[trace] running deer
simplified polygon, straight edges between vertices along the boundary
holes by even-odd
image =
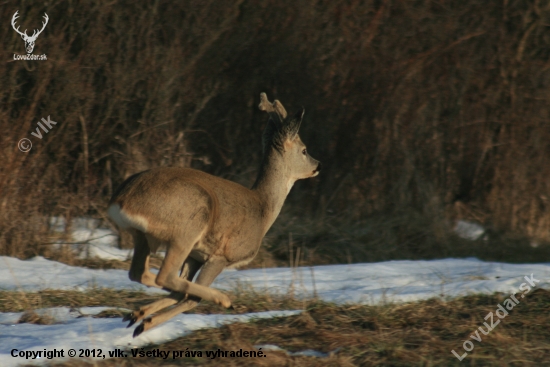
[[[194,308],[202,299],[214,302],[228,308],[233,306],[228,296],[209,286],[224,268],[241,266],[251,262],[258,252],[263,238],[277,217],[290,190],[296,180],[318,176],[322,164],[310,156],[298,134],[304,111],[303,107],[293,116],[287,117],[287,112],[279,101],[269,102],[265,93],[261,93],[259,109],[269,113],[269,119],[263,134],[263,155],[257,178],[251,190],[236,183],[190,168],[156,168],[133,175],[123,182],[114,194],[109,204],[108,214],[120,228],[131,233],[135,248],[129,274],[130,279],[148,286],[161,288],[172,291],[167,297],[142,307],[126,316],[122,321],[129,321],[128,327],[142,320],[133,333],[135,337],[181,313]],[[149,256],[163,245],[167,247],[166,255],[156,276],[149,269]],[[200,268],[200,272],[193,283],[194,277]]]

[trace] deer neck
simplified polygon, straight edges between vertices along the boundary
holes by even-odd
[[[264,156],[256,181],[251,190],[257,191],[262,207],[264,230],[264,235],[276,219],[280,212],[287,196],[295,181],[291,176],[289,167],[285,163],[283,157],[279,152],[273,150]]]

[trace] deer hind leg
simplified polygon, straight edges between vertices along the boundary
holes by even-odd
[[[175,292],[171,292],[171,294],[166,297],[152,303],[140,307],[138,310],[128,314],[123,318],[123,322],[130,321],[127,327],[130,327],[137,322],[150,315],[160,310],[173,305],[184,299],[186,295],[182,293]],[[182,268],[181,277],[190,281],[192,281],[196,274],[203,264],[195,259],[188,257],[185,262]]]
[[[135,329],[133,336],[135,337],[146,331],[176,316],[181,313],[189,310],[197,306],[201,300],[201,298],[194,296],[189,296],[187,299],[177,304],[174,308],[170,309],[152,317],[144,319],[142,323]],[[209,287],[216,278],[226,266],[226,260],[218,258],[216,259],[210,260],[203,266],[195,283],[192,284],[202,287]]]
[[[134,253],[131,264],[129,274],[129,278],[133,281],[143,284],[150,287],[160,287],[155,281],[156,276],[149,271],[149,264],[150,248],[148,244],[147,239],[144,233],[133,228],[130,232],[132,234],[134,242]]]

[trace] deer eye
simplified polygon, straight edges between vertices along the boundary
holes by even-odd
[[[302,150],[302,154],[305,155],[306,155],[307,151],[305,148]]]

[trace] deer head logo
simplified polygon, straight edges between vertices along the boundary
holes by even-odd
[[[14,30],[19,34],[20,34],[25,43],[25,47],[28,54],[32,53],[34,48],[36,39],[44,29],[47,24],[49,19],[46,13],[44,17],[45,21],[42,23],[43,25],[41,30],[34,30],[32,36],[28,36],[26,32],[27,30],[23,32],[19,31],[19,25],[16,29],[15,21],[16,22],[18,11],[13,15],[11,23]]]

